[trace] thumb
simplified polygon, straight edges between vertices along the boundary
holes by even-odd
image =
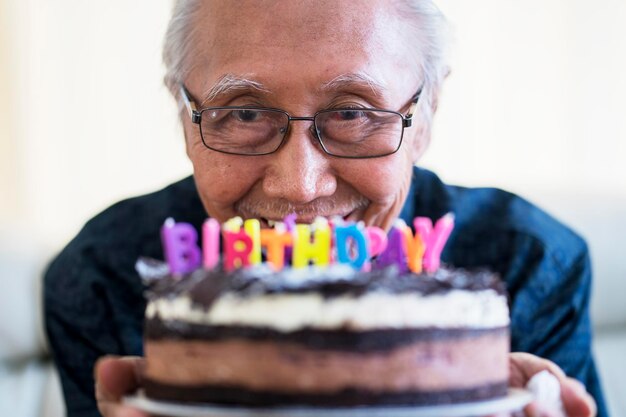
[[[568,416],[573,417],[588,417],[595,416],[597,412],[597,408],[595,402],[589,393],[588,394],[583,384],[571,377],[561,383],[561,396],[564,407]]]
[[[140,384],[140,370],[143,363],[143,359],[139,357],[127,357],[105,356],[98,360],[95,367],[96,397],[100,400],[117,402],[125,395],[132,392],[138,388]]]

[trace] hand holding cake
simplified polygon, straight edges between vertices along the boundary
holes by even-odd
[[[555,377],[559,389],[560,401],[552,401],[545,403],[535,400],[525,408],[526,415],[530,417],[594,417],[598,411],[594,400],[581,383],[575,379],[566,376],[558,366],[552,362],[526,353],[516,352],[510,354],[510,386],[522,388],[527,387],[531,380],[543,372],[548,372]]]
[[[96,364],[94,371],[94,378],[96,382],[95,390],[98,407],[98,411],[105,417],[148,417],[148,414],[122,403],[122,399],[124,396],[134,392],[140,387],[140,376],[143,359],[139,357],[118,357],[111,356],[100,358]]]

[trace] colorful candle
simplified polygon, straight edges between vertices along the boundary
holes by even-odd
[[[388,236],[388,243],[386,249],[377,257],[376,267],[381,268],[391,265],[396,265],[400,273],[407,272],[406,253],[404,231],[406,224],[402,221],[398,221],[390,230]]]
[[[434,272],[440,267],[440,259],[441,253],[454,227],[454,214],[448,213],[438,220],[433,228],[431,219],[424,217],[418,217],[414,219],[414,225],[416,232],[421,238],[425,245],[425,252],[423,256],[423,267],[429,274]]]
[[[198,268],[201,263],[201,253],[197,243],[198,235],[195,229],[191,224],[185,223],[176,223],[172,218],[168,218],[161,229],[161,236],[165,257],[172,275],[177,276],[189,273]]]
[[[410,228],[406,224],[403,231],[404,233],[405,244],[406,250],[406,254],[408,262],[408,266],[411,271],[417,274],[421,273],[423,269],[423,258],[425,251],[425,245],[422,239],[418,233],[414,235]]]
[[[267,261],[275,271],[281,270],[284,266],[285,254],[285,248],[293,244],[292,234],[286,231],[283,224],[281,223],[276,225],[274,229],[263,229],[260,233],[260,237],[261,245],[266,248],[267,252],[266,255]]]
[[[388,242],[387,235],[384,230],[378,227],[374,226],[366,227],[366,234],[369,244],[370,257],[374,257],[377,256],[383,252],[387,246]]]
[[[246,230],[241,229],[237,232],[224,230],[223,234],[224,238],[224,249],[225,259],[224,266],[227,271],[231,271],[236,268],[241,268],[250,264],[250,255],[253,249],[253,244],[252,240],[245,231]]]
[[[249,219],[244,221],[244,230],[250,237],[252,241],[252,249],[250,254],[249,265],[256,265],[261,263],[262,256],[261,255],[261,241],[260,234],[261,232],[260,221],[256,219]]]
[[[296,234],[295,241],[293,245],[292,256],[292,266],[295,268],[301,268],[309,265],[311,261],[318,266],[324,266],[329,264],[330,240],[330,229],[326,220],[318,217],[312,226],[299,224],[295,226]],[[313,228],[313,241],[310,240]]]
[[[346,222],[340,218],[332,219],[332,227],[326,219],[319,217],[310,225],[295,224],[295,215],[286,216],[287,223],[277,222],[274,228],[261,230],[260,221],[255,219],[243,220],[239,217],[231,218],[222,225],[224,268],[229,271],[238,268],[262,263],[261,247],[265,248],[268,262],[274,270],[280,270],[289,259],[293,268],[301,268],[312,264],[322,266],[335,262],[348,264],[357,269],[371,270],[370,257],[377,257],[376,267],[380,268],[395,264],[402,273],[408,269],[415,273],[426,272],[431,273],[439,269],[441,253],[454,227],[454,215],[449,213],[434,223],[427,217],[414,218],[415,233],[401,220],[396,221],[388,235],[378,227],[364,227],[363,223]],[[189,273],[201,265],[208,269],[216,267],[220,259],[220,224],[214,219],[207,219],[202,226],[203,249],[198,248],[196,230],[189,223],[177,223],[171,218],[166,220],[161,230],[161,235],[166,259],[173,276]]]
[[[296,234],[295,230],[297,217],[297,213],[291,213],[284,217],[283,222],[287,231],[293,236],[292,242],[294,242]],[[284,253],[284,257],[287,259],[292,259],[293,253],[293,246],[289,245],[290,246],[285,246]]]
[[[361,269],[369,258],[369,252],[368,245],[363,226],[359,226],[354,223],[349,225],[337,225],[335,228],[335,246],[337,253],[337,261],[340,263],[345,263],[350,265],[357,269]]]
[[[219,263],[220,239],[220,227],[219,223],[216,219],[210,218],[204,222],[202,227],[203,241],[203,264],[204,268],[209,269],[213,268]]]

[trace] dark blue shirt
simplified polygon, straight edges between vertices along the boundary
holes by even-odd
[[[443,184],[432,172],[416,168],[410,191],[401,216],[409,225],[416,215],[437,219],[448,212],[456,213],[455,228],[442,255],[442,262],[459,267],[488,267],[502,275],[510,295],[512,350],[528,352],[555,361],[567,374],[582,381],[598,403],[598,417],[607,416],[591,351],[591,331],[589,315],[591,272],[587,246],[581,238],[547,214],[515,195],[493,188],[471,189]],[[197,193],[193,178],[189,177],[155,193],[119,202],[92,219],[51,264],[45,276],[44,298],[46,327],[52,352],[60,373],[69,416],[98,416],[94,392],[93,367],[96,359],[105,354],[142,355],[142,327],[145,305],[142,285],[133,266],[140,256],[163,258],[159,232],[166,217],[191,223],[199,230],[206,215]]]

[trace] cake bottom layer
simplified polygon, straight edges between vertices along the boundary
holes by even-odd
[[[429,405],[448,404],[478,401],[506,396],[508,386],[507,382],[485,385],[471,388],[428,392],[421,391],[389,392],[376,392],[353,389],[347,389],[333,393],[306,393],[291,394],[280,392],[272,392],[254,391],[232,387],[200,386],[190,386],[186,387],[163,384],[146,378],[143,382],[144,391],[147,397],[164,401],[170,401],[192,403],[215,403],[248,407],[293,406],[344,407],[363,405],[392,406],[397,405]]]
[[[507,329],[503,328],[454,336],[456,332],[451,330],[448,338],[429,338],[413,339],[389,349],[357,351],[314,348],[291,341],[249,340],[242,338],[215,340],[146,339],[144,346],[146,365],[143,376],[147,395],[152,398],[181,401],[232,403],[251,405],[290,404],[335,405],[374,404],[430,404],[462,402],[496,397],[505,394],[509,375],[509,338]],[[346,333],[345,338],[357,337]]]

